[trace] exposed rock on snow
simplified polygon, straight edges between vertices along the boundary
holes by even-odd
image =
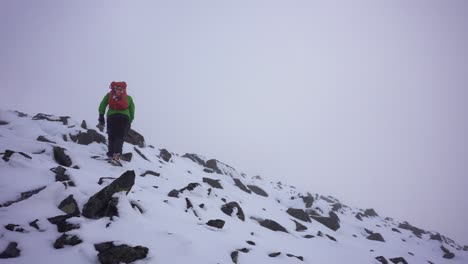
[[[95,249],[99,252],[98,257],[99,261],[103,264],[114,264],[123,262],[124,263],[130,263],[142,259],[146,258],[149,251],[148,247],[139,246],[133,247],[126,245],[121,245],[115,246],[113,242],[106,242],[104,243],[95,244]]]
[[[0,259],[16,258],[20,256],[21,249],[18,249],[18,243],[14,242],[10,242],[5,250],[1,253],[0,254]]]
[[[78,134],[74,135],[70,134],[70,139],[74,142],[78,144],[84,145],[88,145],[92,143],[105,144],[106,144],[106,137],[101,134],[95,130],[91,129],[89,129],[85,132],[81,132],[81,130]]]
[[[309,216],[304,210],[300,209],[292,208],[288,208],[287,213],[292,216],[300,220],[307,222],[311,222],[311,220]]]
[[[216,180],[209,178],[204,177],[203,179],[203,183],[204,182],[208,184],[214,188],[223,189],[222,185],[219,182],[219,180]]]
[[[141,148],[145,147],[145,140],[143,136],[139,133],[136,131],[132,129],[131,128],[128,132],[127,136],[125,138],[125,142],[137,146]]]
[[[172,154],[166,149],[161,149],[160,152],[159,157],[165,161],[165,162],[169,162],[171,160],[172,156]]]
[[[59,165],[67,167],[71,167],[72,165],[72,161],[70,157],[65,153],[65,149],[57,146],[54,146],[53,149],[54,158]]]
[[[245,216],[243,211],[239,204],[236,202],[229,202],[231,203],[227,203],[222,206],[221,209],[224,213],[230,216],[231,216],[234,210],[235,208],[237,212],[236,213],[237,216],[240,220],[245,221]]]
[[[250,190],[256,194],[264,197],[268,197],[268,195],[264,190],[257,186],[253,185],[247,185],[247,186]]]

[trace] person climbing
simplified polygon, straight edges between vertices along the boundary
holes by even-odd
[[[124,139],[128,132],[134,119],[135,106],[132,97],[126,93],[126,89],[127,85],[126,82],[117,82],[113,81],[110,85],[111,91],[104,96],[99,106],[99,123],[98,127],[101,127],[101,132],[105,124],[104,114],[105,115],[107,106],[109,106],[109,110],[107,112],[107,123],[108,145],[108,149],[107,156],[113,164],[120,164],[120,158],[122,151]]]

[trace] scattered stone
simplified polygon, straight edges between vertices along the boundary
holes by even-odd
[[[19,257],[20,255],[21,250],[19,249],[18,248],[18,244],[15,242],[10,242],[7,247],[0,255],[0,259],[4,259],[13,258]]]
[[[268,194],[262,189],[261,188],[254,185],[247,185],[247,186],[251,191],[260,196],[267,197],[268,197]]]
[[[276,253],[271,253],[267,255],[270,257],[276,257],[282,254],[280,253],[282,252],[274,252]]]
[[[89,129],[87,127],[86,121],[84,119],[81,124],[81,128],[85,129],[85,130]]]
[[[337,241],[334,237],[327,234],[326,235],[329,239],[333,241]]]
[[[366,209],[364,213],[364,216],[369,217],[378,217],[378,215],[375,211],[374,209]]]
[[[238,253],[240,252],[236,251],[232,251],[230,255],[233,262],[233,263],[237,264],[238,258]]]
[[[200,204],[199,207],[203,209],[205,205],[204,204]]]
[[[8,125],[9,123],[5,121],[1,120],[0,121],[0,125]]]
[[[251,192],[251,190],[250,190],[242,183],[240,179],[236,178],[234,178],[235,184],[237,187],[246,192],[250,194]]]
[[[170,197],[178,198],[179,196],[179,191],[174,189],[172,190],[168,193],[169,198]]]
[[[453,259],[455,256],[455,254],[451,252],[446,248],[443,246],[441,246],[441,249],[444,253],[443,258],[448,259]]]
[[[245,241],[250,245],[256,245],[255,242],[251,241]]]
[[[165,162],[169,162],[171,160],[172,156],[172,154],[166,149],[160,149],[160,152],[159,157],[165,161]]]
[[[193,204],[191,202],[188,198],[185,198],[186,202],[186,210],[191,209],[189,208],[193,208]]]
[[[189,153],[185,154],[181,157],[187,158],[200,165],[204,167],[206,166],[206,164],[203,158],[202,159],[199,155],[195,154],[187,154]]]
[[[80,215],[80,211],[78,205],[76,201],[73,197],[73,195],[70,195],[59,204],[58,208],[67,214],[67,215],[78,216]]]
[[[210,220],[206,223],[209,227],[210,226],[221,229],[224,227],[225,221],[218,219],[214,220]]]
[[[218,161],[215,159],[211,159],[207,161],[206,162],[205,166],[210,169],[211,169],[215,172],[219,174],[223,174],[223,172],[219,169],[217,165]]]
[[[76,135],[69,135],[71,140],[76,143],[82,145],[88,145],[92,143],[105,144],[106,144],[106,137],[101,134],[95,130],[94,129],[90,129],[85,132],[81,132],[81,131]]]
[[[303,257],[301,256],[296,256],[292,254],[285,254],[289,257],[294,257],[302,261],[303,261]]]
[[[314,238],[315,236],[308,234],[310,235],[305,235],[304,238],[311,239],[309,238]]]
[[[388,264],[388,262],[385,257],[381,256],[377,256],[379,257],[374,258],[382,264]]]
[[[325,217],[317,215],[311,215],[310,217],[324,225],[334,231],[338,230],[340,227],[340,223],[339,225],[340,220],[336,214],[337,213],[331,212],[329,213],[329,217]]]
[[[399,257],[395,258],[389,259],[392,263],[397,264],[408,264],[408,262],[402,257]]]
[[[65,125],[68,125],[68,119],[71,117],[67,116],[62,116],[58,117],[51,115],[40,113],[38,114],[31,119],[34,120],[45,120],[53,122],[62,122],[64,126]]]
[[[187,186],[179,190],[180,193],[184,192],[185,190],[192,191],[197,187],[201,185],[198,183],[189,183]]]
[[[56,142],[48,140],[48,139],[43,136],[39,136],[36,140],[42,142],[50,143],[55,144],[56,144]]]
[[[264,227],[273,231],[278,231],[288,233],[286,229],[278,223],[272,220],[268,219],[263,219],[265,220],[253,218],[254,220],[258,221],[260,225]]]
[[[10,201],[5,203],[1,205],[0,206],[1,207],[7,207],[14,203],[16,203],[25,200],[38,193],[46,188],[46,186],[43,186],[36,189],[33,189],[33,190],[21,193],[21,197],[14,201]]]
[[[312,205],[314,201],[314,198],[313,197],[309,192],[307,196],[303,196],[301,197],[302,199],[305,204],[306,208],[311,208]],[[279,184],[281,184],[280,181]]]
[[[383,237],[380,233],[374,233],[370,235],[367,238],[367,239],[375,241],[385,242],[384,238]]]
[[[223,189],[223,188],[219,182],[219,180],[215,180],[210,178],[203,177],[203,182],[207,183],[208,184],[212,187],[214,188]]]
[[[103,217],[108,206],[110,201],[112,200],[112,196],[116,193],[124,191],[127,195],[133,186],[135,181],[135,172],[131,170],[127,171],[109,185],[104,188],[90,198],[83,208],[82,215],[88,218],[97,219]]]
[[[438,233],[436,234],[431,234],[430,237],[431,240],[436,240],[441,242],[443,241],[442,236]]]
[[[296,224],[296,229],[294,230],[299,232],[307,230],[307,227],[303,225],[295,220],[291,220]]]
[[[134,201],[130,201],[130,204],[134,210],[136,208],[142,215],[144,212],[144,210],[143,210],[141,205],[138,202]]]
[[[34,229],[40,230],[39,225],[38,227],[37,222],[40,220],[38,219],[35,220],[29,223],[30,226],[36,228]]]
[[[161,174],[150,170],[148,170],[139,176],[144,177],[147,175],[152,175],[157,177],[161,176],[159,175]]]
[[[344,206],[340,203],[337,203],[333,205],[332,210],[332,211],[336,212],[342,209],[343,207]]]
[[[292,216],[300,220],[307,222],[311,222],[311,220],[308,214],[303,210],[302,209],[288,208],[287,213]]]
[[[150,162],[150,160],[136,147],[134,147],[134,149],[137,153],[138,154],[145,160]]]
[[[14,232],[26,233],[26,230],[19,225],[13,224],[8,224],[4,226],[7,230]]]
[[[55,177],[56,182],[61,182],[68,181],[70,180],[70,176],[66,174],[66,169],[61,166],[58,166],[58,167],[50,169],[50,170],[56,174]]]
[[[79,224],[71,224],[66,221],[68,219],[74,216],[70,215],[60,215],[58,216],[57,216],[49,218],[48,219],[49,222],[56,225],[57,227],[58,232],[63,233],[67,232],[71,230],[77,229],[81,228]]]
[[[392,228],[391,230],[398,233],[402,233],[401,232],[400,230],[396,228]]]
[[[250,252],[250,249],[246,248],[241,248],[243,249],[238,249],[239,252],[247,253]]]
[[[235,207],[237,212],[236,214],[239,219],[243,221],[245,221],[245,216],[243,211],[239,204],[236,202],[229,202],[231,203],[227,203],[222,206],[221,209],[224,213],[230,216],[231,216],[234,210]]]
[[[125,153],[121,155],[121,160],[128,162],[131,162],[133,155],[133,153],[129,152],[131,153]]]
[[[67,167],[71,167],[72,163],[72,162],[71,158],[67,155],[65,153],[65,149],[57,146],[54,146],[53,149],[53,153],[55,161],[60,165]]]
[[[55,249],[60,249],[64,247],[65,245],[74,246],[79,244],[83,242],[79,237],[75,235],[71,236],[66,234],[62,234],[54,243],[53,245]]]
[[[142,259],[146,258],[149,251],[147,247],[140,246],[132,247],[126,245],[122,245],[116,246],[111,242],[104,242],[106,243],[95,244],[95,249],[99,252],[98,257],[99,261],[103,264],[115,264],[123,262],[124,263],[130,263]]]
[[[125,142],[135,145],[141,148],[144,148],[145,146],[145,140],[143,136],[136,131],[132,129],[130,129],[127,134],[125,138]]]
[[[419,238],[421,238],[422,234],[426,234],[426,231],[424,230],[413,226],[407,222],[403,222],[405,223],[400,223],[398,227],[402,229],[409,230],[415,235]]]

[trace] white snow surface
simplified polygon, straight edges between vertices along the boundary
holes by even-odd
[[[312,195],[315,199],[311,209],[327,217],[334,206],[340,202],[333,198],[270,181],[265,177],[253,177],[240,172],[226,164],[218,163],[223,174],[209,173],[205,168],[180,154],[173,153],[169,162],[162,160],[159,147],[138,148],[150,161],[145,160],[134,151],[135,146],[124,143],[124,153],[133,152],[133,159],[120,167],[115,167],[102,160],[95,160],[92,156],[105,156],[107,146],[103,144],[80,145],[71,141],[69,135],[87,131],[80,127],[81,123],[69,118],[67,126],[58,121],[33,120],[31,115],[20,117],[19,112],[0,110],[0,153],[10,150],[17,152],[7,161],[0,158],[0,242],[0,254],[10,242],[17,242],[22,254],[16,258],[0,259],[0,263],[99,263],[94,244],[108,241],[133,246],[141,245],[149,249],[148,257],[133,263],[233,263],[230,253],[242,249],[248,249],[247,253],[239,251],[237,263],[380,263],[375,257],[382,256],[388,259],[402,257],[409,263],[468,263],[468,252],[455,242],[443,236],[441,241],[430,238],[437,233],[428,231],[419,237],[409,230],[399,228],[399,221],[379,216],[356,219],[356,213],[365,213],[362,209],[349,207],[341,203],[343,207],[335,211],[340,220],[340,228],[335,232],[317,221],[305,222],[293,217],[286,212],[288,208],[307,209],[301,196]],[[76,200],[81,210],[90,197],[112,182],[112,178],[101,185],[97,184],[101,177],[117,178],[128,170],[136,171],[135,184],[127,195],[123,192],[113,195],[119,198],[118,210],[119,216],[113,218],[89,219],[82,216],[70,218],[67,222],[81,225],[79,229],[70,230],[67,234],[79,236],[83,242],[77,245],[56,249],[52,245],[62,234],[46,219],[65,214],[57,206],[71,194]],[[49,169],[59,166],[53,156],[53,146],[65,148],[67,153],[78,168],[65,168],[76,186],[71,186],[55,181],[55,173]],[[238,202],[245,215],[245,222],[236,217],[236,211],[230,216],[221,211],[221,206],[232,201]],[[245,192],[235,185],[234,178],[238,178],[246,185],[256,185],[268,193],[267,197]],[[288,232],[273,231],[261,226],[256,219],[271,219],[283,226]],[[194,190],[181,193],[178,198],[168,197],[168,193],[174,189],[180,190],[190,183],[200,183]],[[44,186],[43,190],[27,199],[8,205],[4,205],[19,198],[24,193]],[[368,233],[365,229],[381,234],[385,242],[367,240]],[[225,220],[225,226],[221,229],[208,226],[207,221],[215,219]],[[218,180],[224,189],[214,188],[202,181],[204,177]],[[24,229],[25,233],[9,231],[4,226],[14,223]],[[441,245],[455,254],[454,258],[445,260]],[[305,231],[297,232],[293,219],[307,227]],[[151,175],[139,176],[148,170],[160,173],[159,177]],[[44,136],[55,143],[38,142],[38,136]],[[39,231],[28,224],[38,218]],[[131,200],[142,208],[142,213],[130,205]],[[187,210],[186,197],[193,204],[193,208]],[[282,252],[278,257],[269,257],[274,252]],[[286,254],[303,257],[302,261]],[[19,152],[29,155],[32,159],[22,156]],[[305,238],[307,234],[315,237]],[[251,240],[255,245],[247,244]]]

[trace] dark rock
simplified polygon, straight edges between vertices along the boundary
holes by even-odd
[[[164,160],[164,161],[169,162],[172,157],[172,154],[166,149],[161,149],[160,152],[159,157]]]
[[[247,253],[250,252],[250,249],[246,248],[241,248],[243,249],[238,249],[239,252]]]
[[[161,174],[150,170],[148,170],[139,176],[144,177],[147,175],[152,175],[157,177],[161,176],[159,175]]]
[[[44,113],[40,113],[38,114],[31,119],[34,120],[45,120],[53,122],[62,122],[64,126],[65,125],[68,125],[68,119],[71,118],[67,116],[63,116],[57,117],[52,115],[42,114]]]
[[[208,168],[204,168],[203,171],[207,173],[214,173],[214,171],[213,170]]]
[[[247,186],[250,190],[256,194],[264,197],[268,197],[268,194],[262,189],[261,188],[254,185],[247,185]]]
[[[137,153],[138,154],[145,160],[148,161],[150,161],[138,148],[134,147],[134,149]]]
[[[80,211],[77,203],[73,197],[73,195],[70,195],[59,204],[58,208],[64,212],[69,215],[77,216],[80,215]]]
[[[28,117],[28,115],[22,112],[18,111],[14,111],[17,116],[22,118],[27,117]]]
[[[256,245],[255,242],[251,241],[245,241],[250,245]]]
[[[83,208],[82,215],[85,217],[95,219],[103,217],[105,211],[109,204],[114,194],[123,191],[127,194],[129,193],[135,181],[135,171],[127,171],[109,185],[104,188],[90,198]]]
[[[34,229],[40,230],[39,225],[38,227],[37,222],[40,220],[38,219],[35,220],[29,223],[30,226],[36,228]]]
[[[18,152],[18,154],[19,154],[26,158],[31,159],[32,159],[32,157],[22,152]]]
[[[410,252],[408,252],[409,255],[414,256],[415,256],[414,253]]]
[[[333,211],[335,212],[340,210],[344,207],[343,206],[341,203],[337,203],[333,205],[332,210]]]
[[[67,135],[63,135],[62,137],[65,142],[69,141],[68,140]]]
[[[135,145],[141,148],[145,147],[145,140],[143,136],[136,131],[132,129],[130,129],[127,134],[125,138],[125,142]]]
[[[106,180],[114,180],[117,178],[111,177],[101,177],[98,182],[99,185],[102,185],[105,181]]]
[[[234,178],[235,184],[237,187],[246,192],[250,194],[251,192],[241,181],[240,179],[236,178]]]
[[[225,221],[218,219],[214,220],[210,220],[206,223],[209,227],[210,226],[221,229],[224,227]]]
[[[141,205],[135,201],[131,201],[130,204],[134,210],[136,208],[142,215],[144,212],[144,210],[143,210]]]
[[[398,233],[402,233],[401,232],[400,230],[396,228],[392,228],[391,230]]]
[[[282,254],[280,253],[282,252],[276,252],[268,254],[269,257],[276,257]]]
[[[436,234],[431,234],[430,239],[432,240],[436,240],[442,242],[443,240],[442,241],[442,236],[438,233]]]
[[[54,243],[53,245],[55,249],[60,249],[64,247],[65,245],[74,246],[79,244],[83,242],[79,237],[75,235],[71,236],[66,234],[62,234]]]
[[[304,238],[311,239],[309,238],[313,238],[316,236],[310,235],[305,235]]]
[[[230,255],[233,262],[233,263],[237,264],[238,258],[238,253],[240,252],[236,251],[232,251]]]
[[[364,213],[364,216],[369,217],[378,217],[378,215],[375,211],[374,209],[366,209]]]
[[[295,232],[296,231],[298,231],[299,232],[307,230],[307,227],[303,225],[295,220],[293,220],[296,226]]]
[[[70,157],[69,156],[65,154],[65,149],[55,146],[53,148],[53,153],[55,161],[60,165],[67,167],[69,167],[72,165],[72,161]]]
[[[443,246],[441,246],[441,249],[444,253],[443,258],[448,259],[453,259],[455,256],[455,254],[451,252],[446,248]]]
[[[58,216],[57,216],[49,218],[48,219],[49,222],[56,225],[57,227],[58,232],[63,233],[67,232],[71,230],[77,229],[81,228],[79,224],[71,224],[66,221],[68,219],[74,216],[70,215],[60,215]]]
[[[223,189],[223,188],[219,182],[219,180],[216,180],[209,178],[204,177],[203,179],[203,183],[204,182],[208,184],[214,188]]]
[[[278,223],[272,220],[268,219],[260,220],[256,219],[254,219],[258,221],[260,225],[264,227],[273,231],[279,231],[288,233],[286,229]]]
[[[131,162],[133,155],[133,153],[125,153],[121,155],[121,160],[128,162]]]
[[[340,221],[338,217],[334,212],[330,212],[328,217],[319,216],[315,215],[311,215],[310,217],[334,231],[338,230],[340,227],[339,221],[340,223]]]
[[[20,256],[21,249],[20,251],[18,248],[18,244],[15,242],[10,242],[6,249],[0,254],[0,259],[15,258]]]
[[[142,259],[146,258],[149,250],[145,247],[141,246],[131,247],[127,245],[123,245],[115,246],[112,241],[99,244],[95,244],[95,249],[99,252],[98,257],[99,261],[103,264],[115,264],[123,262],[124,263],[130,263]]]
[[[61,166],[58,166],[58,167],[50,169],[50,170],[56,174],[56,179],[55,177],[56,182],[61,182],[68,181],[70,180],[70,176],[66,174],[66,169]]]
[[[311,222],[311,220],[309,216],[305,211],[301,209],[289,208],[288,207],[287,213],[292,216],[300,220],[307,222]]]
[[[7,202],[1,205],[0,206],[1,207],[7,207],[14,203],[16,203],[25,200],[38,193],[46,188],[46,186],[43,186],[36,189],[30,190],[32,191],[22,192],[20,197],[16,200]]]
[[[400,223],[398,227],[402,229],[409,230],[415,235],[420,238],[421,238],[422,234],[426,234],[426,231],[422,229],[415,227],[411,225],[407,222],[403,222],[405,223]]]
[[[11,157],[15,152],[10,150],[5,150],[5,153],[4,151],[2,159],[6,162],[8,162]]]
[[[285,254],[289,257],[294,257],[302,261],[303,261],[303,257],[301,256],[296,256],[292,254]]]
[[[48,139],[43,136],[39,136],[36,140],[42,142],[51,143],[56,144],[56,142],[48,140]]]
[[[203,209],[205,205],[204,204],[200,204],[199,207]]]
[[[12,224],[8,224],[4,226],[7,230],[15,232],[26,233],[26,229],[25,231],[24,228],[20,227],[20,225]]]
[[[397,264],[408,264],[408,262],[402,257],[396,257],[398,258],[393,258],[389,259],[392,263]]]
[[[86,121],[84,119],[81,124],[81,128],[85,129],[85,130],[89,129],[87,127]]]
[[[382,264],[388,264],[388,262],[385,257],[381,256],[377,256],[379,257],[374,258]]]
[[[309,193],[307,196],[303,196],[301,197],[302,199],[305,204],[306,208],[311,208],[312,204],[313,204],[314,200],[313,196]]]
[[[333,241],[337,241],[334,237],[327,234],[326,235],[329,239]]]
[[[94,142],[100,144],[106,144],[106,137],[96,131],[97,130],[90,129],[85,132],[81,132],[81,131],[76,135],[69,135],[71,140],[76,143],[82,145],[88,145]]]
[[[197,187],[201,185],[198,183],[189,183],[187,186],[179,190],[180,193],[184,192],[185,190],[192,191]]]
[[[181,157],[187,158],[200,165],[204,167],[206,166],[206,164],[204,160],[205,159],[202,159],[199,155],[195,154],[187,154],[189,153],[185,154]]]
[[[186,202],[186,208],[187,210],[191,208],[193,208],[193,204],[191,202],[188,198],[185,198]]]
[[[238,209],[236,214],[239,219],[243,221],[245,221],[245,216],[243,211],[239,204],[236,202],[229,202],[231,203],[224,204],[221,208],[222,211],[226,214],[230,216],[232,215],[234,208]]]
[[[463,248],[463,251],[468,251],[468,246],[465,245]]]
[[[1,120],[0,121],[0,125],[8,125],[9,123],[5,121]]]
[[[367,239],[375,241],[385,242],[385,241],[381,234],[379,233],[374,233],[370,235],[367,238]]]
[[[363,219],[364,216],[365,218],[364,214],[363,214],[359,212],[360,213],[357,213],[355,217],[359,220],[362,221]]]
[[[174,189],[172,190],[168,193],[169,198],[170,197],[173,197],[178,198],[179,196],[179,191]]]
[[[223,172],[219,169],[217,165],[218,163],[219,162],[215,159],[211,159],[207,161],[206,162],[205,166],[210,169],[211,169],[215,172],[219,174],[223,174]]]

